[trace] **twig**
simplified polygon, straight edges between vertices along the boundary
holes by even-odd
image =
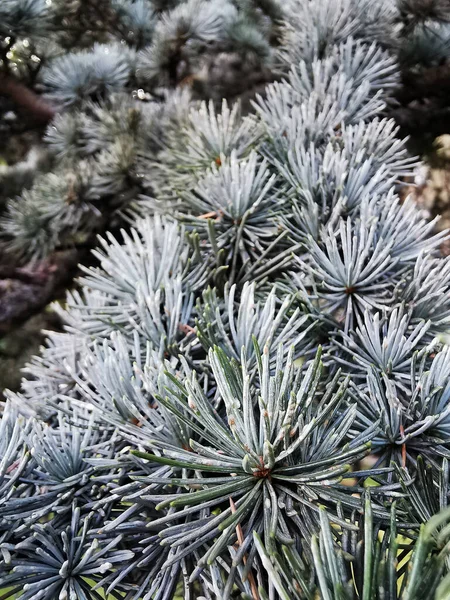
[[[405,469],[406,465],[407,454],[406,449],[406,445],[407,444],[403,443],[402,448],[402,465]],[[401,424],[400,427],[400,432],[402,436],[403,438],[404,436],[404,428]]]
[[[249,572],[248,577],[252,592],[252,596],[254,600],[260,600],[259,594],[253,573]],[[238,523],[236,527],[236,531],[238,540],[238,545],[241,546],[244,542],[244,537],[241,525]],[[230,502],[231,512],[234,514],[236,511],[236,507],[234,502],[231,496],[229,500]],[[243,558],[244,566],[247,562],[247,558],[245,554]]]

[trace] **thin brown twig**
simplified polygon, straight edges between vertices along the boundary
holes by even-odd
[[[198,216],[199,219],[208,219],[214,217],[218,217],[218,213],[215,211],[211,211],[211,212],[203,214]]]
[[[260,600],[260,598],[255,579],[253,573],[249,572],[248,577],[252,592],[252,596],[254,600]],[[236,527],[236,531],[238,540],[238,545],[241,546],[244,542],[244,537],[241,525],[238,523]],[[231,496],[229,500],[230,502],[231,512],[234,514],[236,511],[236,507],[234,502]],[[243,561],[245,565],[247,562],[247,558],[244,554]]]
[[[404,442],[402,445],[402,465],[405,469],[406,465],[407,454],[406,451],[406,445]],[[402,436],[403,438],[404,436],[404,429],[403,425],[400,425],[400,432]]]

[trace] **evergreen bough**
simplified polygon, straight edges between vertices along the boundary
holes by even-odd
[[[13,258],[26,263],[40,261],[58,250],[91,244],[95,235],[124,222],[128,210],[154,181],[148,170],[152,161],[164,162],[163,152],[174,144],[167,167],[169,173],[172,163],[179,160],[175,145],[180,144],[180,132],[195,125],[190,110],[190,98],[233,101],[251,95],[273,77],[274,48],[279,45],[282,11],[275,1],[252,3],[246,0],[196,0],[180,1],[134,0],[52,0],[6,0],[0,8],[0,93],[26,85],[41,95],[29,100],[30,89],[12,94],[16,102],[0,106],[0,127],[8,134],[19,131],[23,117],[18,109],[26,102],[25,108],[40,118],[55,114],[48,127],[40,153],[47,154],[47,167],[39,169],[24,161],[30,180],[20,185],[14,167],[0,175],[6,198],[6,212],[0,219],[0,241]],[[192,146],[193,154],[185,165],[187,171],[208,166],[208,158]],[[230,122],[241,121],[238,107],[231,110]],[[235,138],[224,142],[237,151]],[[204,121],[200,116],[196,124],[201,127]]]
[[[94,254],[98,265],[84,268],[78,287],[58,309],[67,326],[64,333],[50,333],[45,349],[28,365],[20,394],[9,393],[0,424],[0,581],[4,598],[60,600],[111,598],[142,599],[201,598],[398,600],[450,598],[449,560],[450,352],[448,348],[450,263],[438,250],[449,232],[436,233],[411,200],[403,198],[402,181],[414,175],[415,164],[388,113],[399,81],[399,32],[420,37],[423,51],[431,22],[444,35],[449,16],[446,3],[351,0],[289,1],[282,11],[273,2],[181,2],[147,30],[148,15],[162,8],[139,0],[113,3],[132,33],[131,21],[142,24],[139,40],[155,39],[145,56],[148,74],[162,73],[171,47],[169,32],[181,26],[201,30],[193,45],[243,36],[243,16],[260,24],[246,40],[260,41],[275,20],[280,43],[272,58],[282,76],[253,101],[253,110],[242,115],[239,105],[198,102],[179,92],[163,103],[134,104],[123,96],[81,99],[88,104],[55,118],[47,139],[62,160],[77,160],[77,180],[54,176],[54,204],[46,180],[38,181],[28,194],[46,189],[50,226],[81,224],[83,211],[92,211],[102,188],[117,204],[131,190],[129,165],[143,189],[127,218],[133,222],[118,235],[106,234]],[[67,105],[74,73],[88,86],[89,70],[105,49],[97,46],[89,53],[68,57],[45,74],[54,97]],[[110,51],[99,72],[107,88],[121,86],[130,54]],[[65,189],[85,191],[85,204],[71,216],[57,205]],[[7,225],[18,234],[13,208]],[[231,15],[236,27],[223,29]],[[134,156],[125,164],[125,146]],[[29,207],[42,206],[30,198]]]

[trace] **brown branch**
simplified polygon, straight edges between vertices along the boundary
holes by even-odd
[[[33,284],[36,283],[38,284],[43,282],[46,277],[46,275],[44,271],[30,269],[13,266],[4,265],[0,265],[0,280],[7,279],[15,280]]]
[[[48,122],[55,116],[56,112],[55,108],[48,103],[43,98],[27,87],[13,76],[5,73],[0,73],[0,94],[11,99],[17,108],[28,115],[34,120],[44,124]]]
[[[17,268],[5,266],[0,266],[0,334],[6,334],[13,330],[45,308],[50,302],[64,296],[65,291],[77,273],[77,266],[79,262],[87,259],[86,253],[74,250],[55,253],[52,257],[32,267],[24,268]]]
[[[13,258],[0,248],[0,336],[9,333],[40,312],[52,301],[64,299],[68,288],[72,285],[74,280],[79,274],[78,265],[90,266],[98,263],[91,253],[97,242],[97,234],[104,232],[108,228],[113,236],[118,236],[124,224],[120,221],[114,224],[111,211],[105,211],[103,217],[84,244],[78,244],[74,247],[56,250],[48,257],[40,262],[22,266],[13,263]]]

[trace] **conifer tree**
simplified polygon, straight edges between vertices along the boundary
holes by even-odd
[[[450,360],[450,266],[439,249],[449,232],[438,233],[403,190],[417,165],[389,112],[395,110],[405,68],[423,68],[431,30],[445,48],[449,13],[446,3],[416,0],[370,2],[366,0],[291,0],[287,3],[198,0],[170,4],[135,0],[101,6],[128,44],[101,44],[56,58],[41,73],[51,101],[66,108],[50,124],[46,140],[58,166],[38,178],[21,199],[12,202],[4,222],[12,248],[35,260],[70,234],[77,236],[93,227],[94,216],[122,215],[123,230],[102,235],[91,266],[82,266],[82,277],[59,311],[66,330],[49,334],[45,348],[28,364],[20,393],[9,393],[0,424],[0,582],[5,600],[125,598],[129,600],[211,599],[446,600],[450,592],[449,556]],[[254,73],[268,61],[276,77],[246,106],[223,94],[231,54]],[[37,243],[24,208],[40,211],[50,244]],[[183,79],[201,74],[207,84],[187,90],[173,89]],[[145,100],[130,94],[136,77],[151,83]]]

